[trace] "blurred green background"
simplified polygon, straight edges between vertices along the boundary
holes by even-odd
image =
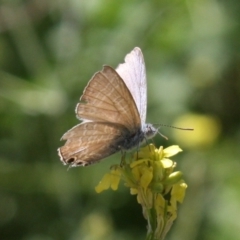
[[[75,117],[74,109],[84,88],[92,75],[106,64],[116,67],[136,45],[142,49],[145,58],[148,82],[148,122],[196,128],[194,132],[186,132],[163,127],[160,132],[169,137],[168,141],[158,136],[154,140],[156,145],[165,147],[175,144],[179,145],[184,151],[173,158],[178,164],[177,170],[181,170],[188,185],[185,201],[180,207],[179,215],[167,237],[168,240],[216,240],[224,239],[233,240],[240,239],[240,160],[240,1],[236,0],[223,1],[211,0],[182,1],[178,0],[113,1],[107,0],[58,0],[3,0],[0,4],[0,177],[0,239],[5,240],[19,239],[26,240],[81,239],[86,240],[119,239],[145,239],[146,224],[135,196],[131,196],[128,189],[123,186],[116,192],[109,190],[97,195],[94,188],[113,164],[119,163],[121,155],[117,154],[95,165],[84,168],[67,169],[59,160],[56,149],[65,143],[58,141],[63,133],[79,122]]]

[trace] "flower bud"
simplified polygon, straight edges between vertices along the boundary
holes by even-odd
[[[177,183],[182,179],[183,175],[181,171],[177,171],[172,173],[165,179],[164,184],[171,185],[173,185]]]

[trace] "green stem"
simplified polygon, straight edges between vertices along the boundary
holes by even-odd
[[[165,202],[166,204],[164,208],[164,213],[161,219],[158,218],[156,210],[154,206],[155,206],[155,197],[153,197],[153,202],[152,207],[151,209],[147,209],[146,215],[147,215],[148,226],[148,230],[146,238],[146,240],[164,240],[166,235],[165,229],[167,220],[167,202]],[[159,228],[158,224],[161,224],[157,222],[160,221],[165,225]]]
[[[157,225],[157,216],[156,211],[154,207],[155,206],[154,199],[155,199],[153,196],[153,200],[152,207],[151,209],[147,209],[147,215],[148,227],[148,231],[147,235],[146,240],[155,240],[155,236]]]

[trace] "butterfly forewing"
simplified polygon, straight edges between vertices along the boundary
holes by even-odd
[[[138,109],[140,116],[142,125],[144,125],[146,120],[147,95],[146,77],[146,73],[144,59],[143,55],[140,48],[136,47],[130,52],[130,53],[126,55],[125,59],[125,63],[119,64],[119,65],[116,70],[123,80],[130,91],[134,99]]]
[[[137,107],[131,94],[126,86],[124,82],[118,74],[114,69],[108,66],[104,66],[103,70],[95,74],[91,80],[90,80],[81,97],[80,100],[85,102],[79,102],[76,108],[76,114],[81,120],[85,120],[85,119],[93,121],[109,122],[114,123],[121,124],[127,128],[131,132],[141,127],[141,122]]]

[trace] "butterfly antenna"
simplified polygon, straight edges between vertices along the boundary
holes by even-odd
[[[195,129],[191,128],[187,128],[177,127],[169,125],[161,124],[153,124],[156,126],[160,126],[172,128],[180,130],[192,131]]]
[[[154,124],[155,126],[159,126],[168,127],[176,129],[181,130],[193,131],[195,129],[191,128],[185,128],[177,127],[169,125],[161,124]],[[157,129],[158,134],[167,140],[169,139],[164,135],[158,130]]]

